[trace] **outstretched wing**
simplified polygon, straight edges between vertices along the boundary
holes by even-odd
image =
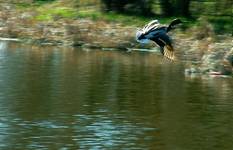
[[[160,22],[159,24],[158,20],[152,20],[152,21],[145,25],[142,29],[143,32],[146,33],[147,33],[159,27],[160,26]]]
[[[165,45],[163,49],[163,55],[167,58],[171,60],[175,60],[175,56],[173,47],[169,45]]]
[[[145,37],[149,39],[154,35],[160,32],[167,31],[165,30],[166,26],[159,23],[158,20],[154,20],[150,22],[142,28],[142,32],[143,32]]]
[[[162,25],[157,21],[159,20],[154,20],[150,22],[141,29],[137,31],[136,36],[136,40],[141,43],[146,43],[150,40],[157,34],[162,31],[166,32],[166,26]]]

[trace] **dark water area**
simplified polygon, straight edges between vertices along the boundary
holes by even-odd
[[[16,149],[65,150],[73,149],[94,150],[102,149],[151,150],[231,150],[233,146],[233,78],[190,78],[185,76],[183,62],[172,63],[163,59],[160,54],[154,53],[93,50],[84,50],[73,48],[62,48],[46,46],[41,47],[5,42],[0,42],[0,150]]]

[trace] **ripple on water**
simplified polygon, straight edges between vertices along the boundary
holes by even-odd
[[[77,134],[77,136],[74,136],[73,139],[81,147],[85,149],[90,148],[94,149],[98,147],[99,149],[115,147],[120,147],[120,145],[125,144],[129,146],[129,147],[135,145],[136,142],[140,140],[139,137],[144,135],[145,132],[156,131],[156,129],[154,128],[144,128],[139,125],[125,121],[121,120],[120,122],[115,122],[114,118],[106,117],[102,117],[99,115],[90,115],[86,118],[85,115],[75,115],[77,122],[77,123],[74,127]],[[149,137],[144,140],[152,140],[152,137]],[[144,146],[142,145],[137,147],[141,148]],[[129,143],[134,143],[130,145]],[[101,112],[103,111],[99,111],[97,112]]]
[[[46,149],[109,149],[152,149],[165,150],[164,145],[170,148],[186,150],[207,149],[216,150],[215,146],[226,146],[221,149],[232,147],[232,109],[232,87],[232,79],[219,79],[213,78],[206,80],[199,78],[188,79],[184,77],[182,64],[176,63],[162,62],[160,57],[153,54],[133,52],[129,53],[113,51],[109,52],[96,50],[85,52],[79,49],[75,50],[69,48],[65,50],[52,47],[41,47],[12,44],[0,44],[0,149]]]

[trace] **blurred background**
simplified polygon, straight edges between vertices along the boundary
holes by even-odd
[[[17,3],[17,6],[20,7],[25,8],[33,5],[39,7],[53,4],[49,10],[47,6],[46,9],[41,8],[40,10],[43,12],[37,19],[45,20],[50,18],[51,13],[53,16],[66,18],[73,17],[75,18],[80,17],[90,17],[93,19],[103,19],[112,21],[112,20],[129,24],[132,21],[132,24],[135,24],[135,20],[130,20],[129,16],[135,16],[137,21],[140,20],[144,20],[153,18],[157,18],[161,19],[161,22],[165,21],[166,23],[166,18],[177,17],[183,17],[190,21],[189,26],[195,25],[198,18],[202,18],[213,25],[215,32],[220,33],[232,33],[232,18],[233,2],[230,0],[20,0],[11,0],[6,3]]]
[[[129,14],[142,16],[147,17],[157,16],[168,17],[175,17],[173,16],[181,17],[185,17],[191,19],[196,19],[200,17],[205,17],[205,19],[214,25],[216,31],[220,32],[229,30],[232,30],[232,13],[233,9],[231,0],[174,0],[119,0],[100,0],[99,4],[105,12],[111,12],[111,11],[119,13]],[[96,1],[92,1],[92,5],[94,2],[99,3]],[[81,1],[78,2],[81,4]],[[88,3],[91,4],[91,2]]]

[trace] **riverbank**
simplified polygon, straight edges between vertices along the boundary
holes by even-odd
[[[74,17],[72,14],[73,10],[61,6],[63,5],[64,1],[60,1],[60,3],[51,4],[45,7],[36,7],[20,6],[13,3],[12,4],[1,2],[0,7],[1,7],[0,18],[0,37],[9,38],[15,38],[27,43],[43,45],[70,46],[77,46],[85,48],[92,48],[105,49],[107,48],[125,50],[137,48],[148,48],[155,47],[153,43],[142,46],[135,41],[135,32],[138,26],[147,21],[140,18],[131,18],[135,24],[124,24],[120,21],[109,20],[106,16],[101,19],[95,19],[95,17],[85,16]],[[177,58],[185,62],[187,68],[184,72],[188,75],[196,74],[231,75],[232,73],[233,57],[233,43],[231,34],[217,35],[215,34],[211,25],[203,19],[199,19],[199,26],[194,26],[185,30],[177,29],[170,35],[173,37],[176,50]],[[45,13],[46,8],[49,10],[54,9],[53,11]],[[112,15],[113,18],[117,16]]]

